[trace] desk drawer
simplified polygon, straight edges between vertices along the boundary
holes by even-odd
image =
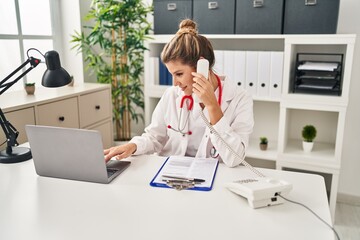
[[[105,119],[111,117],[111,100],[110,89],[100,91],[80,96],[79,104],[80,108],[80,127],[83,128]]]
[[[77,97],[71,98],[38,106],[38,119],[37,124],[40,125],[55,126],[60,127],[79,128],[79,121],[78,108]]]

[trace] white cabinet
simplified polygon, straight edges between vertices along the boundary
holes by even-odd
[[[20,91],[7,92],[0,96],[0,106],[5,114],[10,123],[12,123],[19,132],[18,140],[19,144],[26,142],[27,140],[25,129],[25,124],[30,124],[76,128],[83,128],[97,130],[102,134],[104,149],[113,145],[112,105],[111,100],[111,92],[110,85],[102,84],[85,83],[73,86],[74,87],[48,88],[38,87],[34,95],[27,95],[24,90]],[[1,143],[5,141],[5,136],[1,130],[0,137]],[[3,145],[2,148],[3,150],[6,145]]]
[[[270,94],[265,94],[261,91],[254,91],[253,97],[254,101],[254,111],[255,125],[250,140],[250,144],[247,154],[247,159],[251,162],[256,164],[262,161],[267,165],[282,169],[315,173],[325,176],[329,195],[330,210],[334,218],[339,175],[340,171],[346,112],[349,99],[349,93],[354,47],[356,35],[352,34],[337,35],[205,35],[212,43],[215,51],[254,52],[263,54],[268,51],[272,53],[272,61],[280,66],[280,72],[270,72]],[[297,53],[343,54],[343,63],[341,89],[341,95],[307,94],[293,93],[293,85],[295,80],[296,60]],[[154,35],[152,40],[147,41],[148,50],[145,55],[145,120],[146,126],[150,122],[152,113],[159,99],[168,86],[157,85],[155,65],[150,58],[159,57],[163,47],[172,37],[172,35]],[[313,151],[309,153],[303,153],[301,135],[302,127],[308,124],[313,124],[317,129],[317,135]],[[259,147],[259,140],[260,136],[266,136],[269,140],[268,150],[262,152]],[[235,75],[235,81],[244,83],[244,79],[238,79]],[[280,88],[272,90],[271,87]]]

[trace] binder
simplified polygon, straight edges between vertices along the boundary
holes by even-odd
[[[150,186],[155,187],[170,188],[162,179],[162,175],[172,175],[195,178],[201,178],[205,180],[205,182],[197,184],[193,187],[186,190],[209,191],[212,189],[219,162],[217,159],[209,158],[198,158],[179,156],[170,156],[165,160],[163,164],[150,183]],[[182,173],[178,172],[176,173],[177,169],[181,169]],[[183,166],[181,168],[177,166],[179,165]],[[196,176],[192,175],[196,174]]]
[[[216,74],[217,74],[222,76],[224,73],[224,51],[220,50],[214,50],[215,59],[215,63],[213,68],[214,68]]]
[[[270,78],[270,97],[273,98],[280,98],[281,96],[282,85],[283,77],[283,57],[284,53],[282,52],[272,52],[271,55],[271,59]]]
[[[157,57],[150,57],[149,66],[150,80],[150,84],[155,85],[159,85],[159,58]]]
[[[258,68],[258,52],[254,51],[247,51],[246,54],[246,85],[245,89],[247,90],[249,94],[254,95],[256,95],[257,91]]]
[[[223,63],[224,75],[228,77],[229,79],[233,80],[235,79],[234,74],[234,62],[235,52],[233,51],[224,51],[223,54]]]
[[[165,65],[161,60],[160,57],[158,62],[159,64],[159,84],[162,85],[172,85],[172,76]]]
[[[246,52],[244,51],[235,51],[234,56],[234,81],[236,81],[238,86],[244,88],[245,88],[246,70]]]
[[[262,52],[258,52],[258,80],[257,91],[257,95],[263,97],[268,97],[269,95],[270,76],[271,58],[271,52],[267,51],[260,51]]]

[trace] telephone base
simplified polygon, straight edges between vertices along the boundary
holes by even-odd
[[[270,206],[284,203],[284,199],[276,195],[280,194],[285,197],[290,192],[292,188],[292,184],[285,181],[272,178],[267,178],[261,177],[263,178],[243,179],[239,180],[226,184],[226,187],[231,191],[243,197],[247,198],[250,207],[254,208],[258,208]]]

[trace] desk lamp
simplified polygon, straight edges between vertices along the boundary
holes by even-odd
[[[46,87],[60,87],[69,84],[71,81],[70,76],[65,69],[61,67],[59,55],[56,51],[49,51],[44,55],[38,50],[34,48],[30,48],[27,52],[28,59],[11,73],[0,82],[0,95],[3,93],[17,82],[40,63],[41,61],[33,57],[29,56],[29,50],[35,50],[41,54],[45,59],[46,64],[47,68],[42,78],[42,85]],[[25,161],[31,159],[32,157],[30,149],[25,147],[18,147],[17,136],[18,138],[19,133],[16,129],[6,118],[3,112],[0,107],[0,124],[5,134],[6,138],[7,145],[6,150],[0,151],[0,163],[15,163]],[[25,67],[25,66],[30,63],[30,67],[27,69],[15,79],[11,81],[8,81],[12,76]]]

